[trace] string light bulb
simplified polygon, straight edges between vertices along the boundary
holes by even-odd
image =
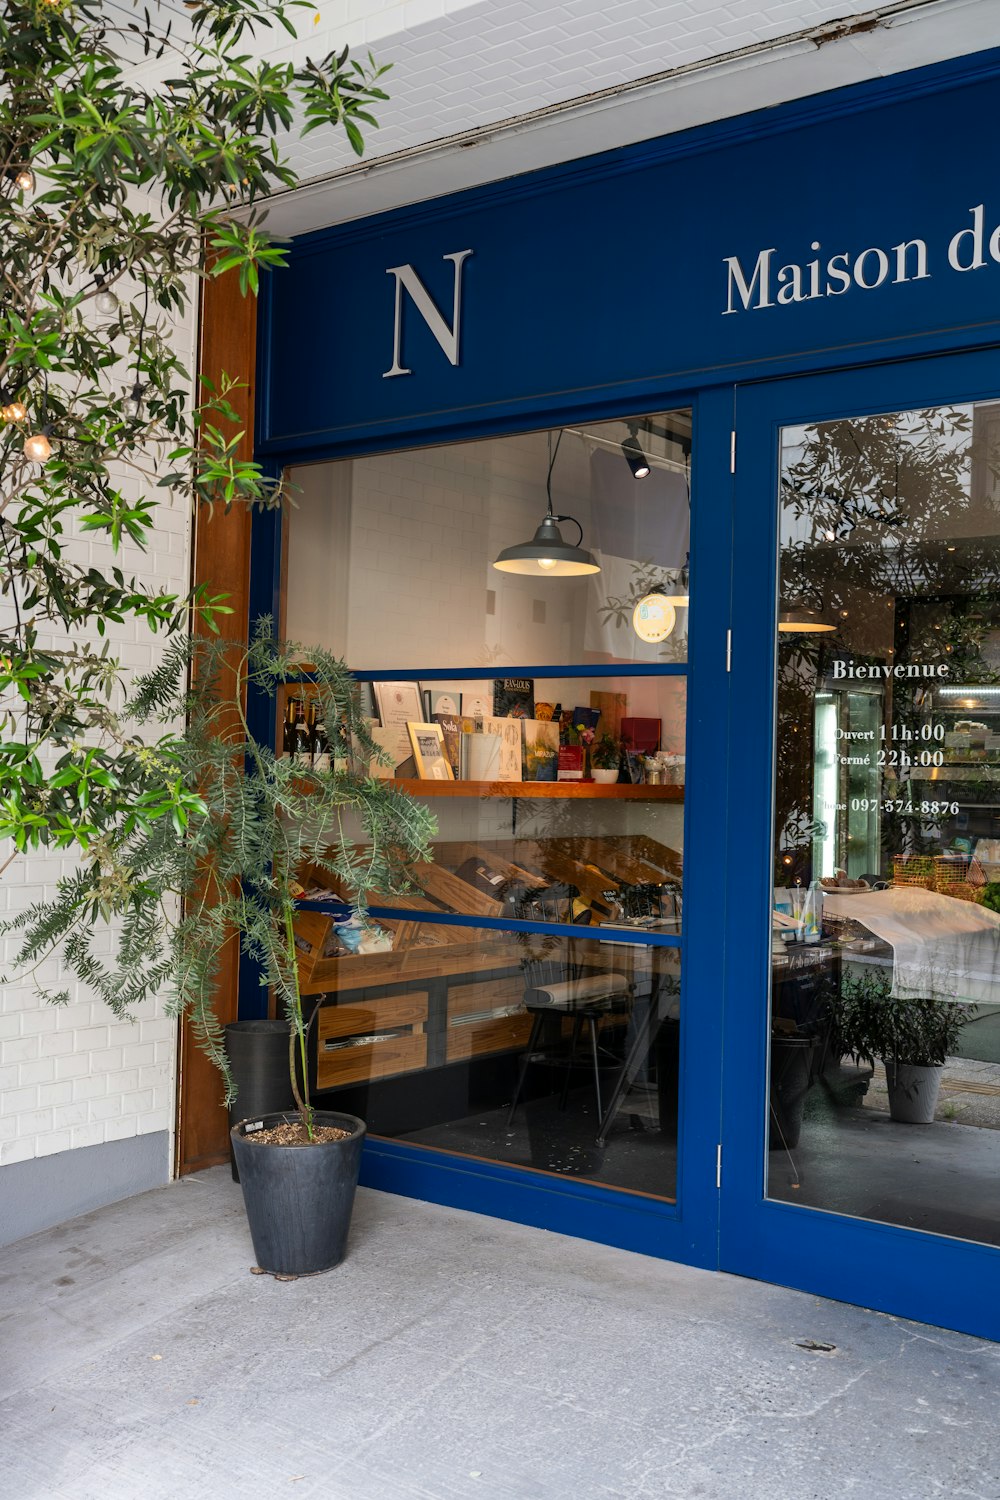
[[[15,400],[6,402],[0,409],[0,415],[6,423],[18,423],[24,421],[27,415],[26,408],[22,402]]]
[[[103,278],[98,276],[96,280],[97,292],[94,305],[97,311],[102,314],[112,316],[119,310],[119,301],[116,295],[107,285]]]
[[[36,185],[35,173],[28,167],[22,167],[15,170],[14,177],[15,186],[22,192],[33,192]]]
[[[52,446],[49,437],[52,428],[46,425],[39,433],[31,435],[25,440],[23,451],[28,458],[42,465],[51,456]]]

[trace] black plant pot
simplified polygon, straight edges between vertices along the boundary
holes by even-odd
[[[225,1026],[225,1045],[237,1091],[237,1098],[228,1110],[230,1131],[239,1121],[267,1113],[295,1109],[295,1102],[290,1080],[289,1057],[289,1028],[284,1020],[258,1019],[231,1023]],[[232,1140],[229,1146],[233,1181],[240,1181]]]
[[[317,1126],[333,1126],[351,1132],[345,1139],[310,1144],[285,1146],[257,1144],[246,1138],[246,1125],[265,1129],[279,1124],[289,1116],[283,1112],[240,1122],[231,1133],[257,1265],[272,1274],[294,1276],[315,1274],[335,1267],[344,1256],[358,1178],[366,1125],[353,1115],[316,1111],[314,1121]]]
[[[805,1099],[811,1080],[811,1064],[815,1043],[812,1037],[774,1034],[771,1041],[770,1116],[769,1149],[794,1148],[798,1143],[801,1131]]]

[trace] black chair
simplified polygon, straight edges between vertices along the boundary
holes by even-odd
[[[506,1121],[511,1127],[528,1070],[532,1064],[561,1067],[565,1072],[559,1107],[565,1110],[573,1071],[584,1064],[578,1060],[583,1031],[587,1029],[598,1121],[602,1119],[601,1071],[602,1059],[620,1069],[621,1060],[602,1045],[599,1035],[601,1024],[609,1015],[630,1013],[633,985],[626,975],[551,956],[557,948],[565,952],[567,939],[543,934],[522,934],[525,955],[520,963],[525,983],[524,1008],[532,1017],[532,1030],[520,1063],[517,1083]],[[515,903],[514,915],[520,920],[572,922],[573,905],[579,893],[574,886],[562,886],[532,893],[525,901]],[[562,1021],[572,1019],[572,1028],[567,1044]]]

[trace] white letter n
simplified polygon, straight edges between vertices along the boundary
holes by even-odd
[[[383,374],[383,379],[413,372],[400,362],[402,330],[403,289],[408,292],[415,306],[438,344],[452,365],[457,366],[459,362],[462,269],[466,259],[474,252],[470,249],[443,256],[454,263],[453,319],[450,327],[411,265],[407,264],[387,269],[386,273],[395,277],[394,343],[392,367]]]

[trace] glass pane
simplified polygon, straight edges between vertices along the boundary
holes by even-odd
[[[481,696],[484,708],[512,708],[502,700],[505,680],[431,685],[423,693],[434,697],[422,709],[419,683],[375,684],[375,695],[387,724],[375,731],[393,754],[385,764],[372,763],[371,773],[395,776],[415,796],[428,798],[437,824],[433,860],[413,871],[415,891],[389,904],[469,915],[679,931],[681,914],[686,682],[681,676],[619,678],[532,680],[526,718],[460,712]],[[424,712],[424,730],[406,718],[392,726],[394,692],[399,691],[402,716]],[[549,710],[570,703],[563,721],[536,718],[545,693]],[[308,690],[289,687],[284,701],[289,705]],[[326,877],[319,876],[311,894],[327,893]],[[427,713],[442,702],[457,712]],[[361,841],[360,827],[347,833]]]
[[[787,429],[782,434],[775,851],[768,1193],[776,1198],[1000,1245],[1000,613],[1000,404],[987,403],[886,414]]]
[[[680,1011],[678,950],[647,945],[381,919],[358,946],[354,934],[320,912],[301,912],[296,928],[305,993],[317,996],[313,1066],[319,1102],[365,1117],[373,1134],[672,1200],[675,1184]]]
[[[295,500],[288,531],[286,638],[333,650],[358,671],[482,666],[493,677],[505,665],[556,665],[624,661],[682,661],[686,658],[691,412],[684,411],[297,468],[290,475]],[[549,510],[548,485],[561,551],[548,527],[532,558],[523,556]],[[589,557],[588,572],[565,575],[576,554]]]

